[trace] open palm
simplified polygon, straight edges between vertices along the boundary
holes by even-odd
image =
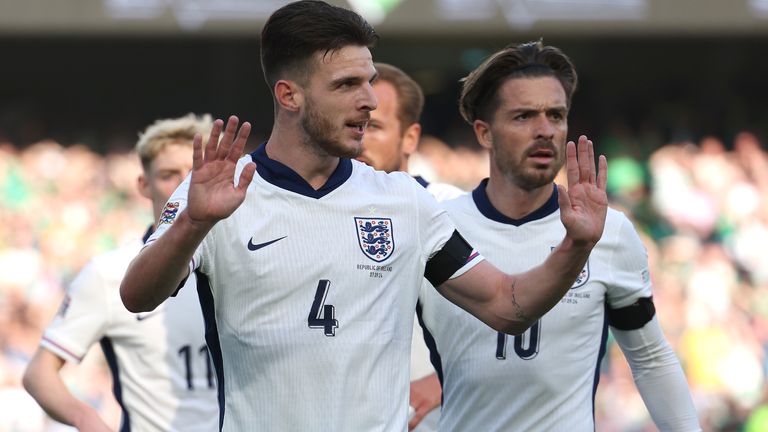
[[[607,161],[604,155],[600,155],[599,162],[599,170],[596,170],[593,143],[583,135],[578,138],[578,150],[575,143],[571,141],[566,144],[566,167],[568,188],[565,192],[561,186],[560,195],[561,220],[566,229],[567,235],[578,243],[596,243],[601,238],[604,228],[607,210],[607,196],[606,192],[607,174]]]
[[[202,150],[202,137],[196,136],[193,143],[193,166],[189,189],[187,210],[190,220],[196,223],[210,226],[232,214],[244,201],[247,188],[253,177],[256,164],[250,163],[243,169],[237,185],[234,184],[234,176],[237,163],[243,152],[250,130],[250,124],[246,122],[237,130],[239,119],[232,115],[228,120],[223,136],[220,137],[223,125],[221,120],[215,121],[204,152]]]

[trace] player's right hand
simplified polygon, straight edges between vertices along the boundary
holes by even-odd
[[[427,414],[440,405],[442,394],[441,385],[436,373],[434,373],[419,379],[410,382],[410,395],[409,402],[410,408],[414,410],[413,415],[409,417],[408,430],[410,431],[414,430]]]
[[[243,152],[251,127],[247,121],[237,131],[239,121],[236,116],[229,116],[223,135],[220,137],[224,121],[216,119],[203,153],[202,148],[202,136],[196,135],[193,142],[193,165],[188,197],[187,215],[192,223],[204,229],[209,229],[218,221],[231,215],[244,201],[247,188],[251,181],[255,172],[255,163],[250,163],[244,167],[236,186],[233,181],[236,165]]]

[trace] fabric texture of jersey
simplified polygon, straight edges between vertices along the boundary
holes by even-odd
[[[187,283],[191,287],[166,301],[151,312],[135,314],[126,310],[120,298],[119,287],[125,271],[143,245],[139,240],[118,249],[93,258],[72,282],[57,315],[45,331],[41,342],[42,346],[65,360],[79,363],[94,343],[100,343],[113,375],[113,391],[123,410],[121,431],[211,431],[217,429],[218,409],[214,376],[204,337],[204,325],[193,276]]]
[[[630,221],[619,212],[609,208],[603,236],[592,251],[587,263],[569,291],[558,304],[520,337],[500,334],[431,290],[421,291],[422,317],[435,342],[441,365],[444,398],[439,430],[454,431],[594,431],[593,406],[599,363],[604,352],[607,333],[605,307],[621,308],[651,294],[646,251]],[[462,235],[492,263],[506,273],[519,273],[541,263],[563,239],[565,230],[560,220],[556,188],[547,204],[522,220],[511,220],[497,211],[486,197],[484,181],[473,193],[443,203]]]
[[[424,338],[424,332],[416,319],[414,322],[411,349],[411,381],[416,380],[435,373],[435,370],[430,361],[430,353]],[[445,183],[429,182],[420,176],[414,176],[414,179],[428,191],[439,202],[446,200],[455,198],[467,192],[455,186]],[[435,432],[439,421],[440,407],[438,406],[427,414],[414,430],[414,432]],[[424,280],[424,289],[434,289],[430,283]]]
[[[403,431],[407,429],[408,399],[408,362],[414,313],[426,262],[449,238],[456,228],[434,199],[407,174],[378,172],[358,162],[342,159],[325,185],[316,191],[291,169],[267,157],[264,144],[255,152],[239,161],[236,179],[245,164],[254,159],[258,168],[242,205],[228,218],[218,222],[196,251],[191,266],[204,274],[209,284],[209,295],[203,306],[205,315],[215,322],[216,334],[208,335],[210,345],[218,343],[222,352],[216,371],[223,377],[223,431],[279,430],[284,431]],[[169,200],[184,210],[189,182],[187,178]],[[480,261],[475,259],[456,272],[455,278]],[[160,225],[156,237],[170,225]]]

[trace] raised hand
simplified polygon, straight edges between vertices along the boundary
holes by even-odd
[[[209,227],[233,213],[244,201],[247,188],[253,177],[256,168],[254,163],[250,163],[242,170],[237,186],[233,182],[236,165],[243,152],[251,127],[247,121],[237,130],[239,119],[235,116],[230,116],[220,139],[223,123],[220,119],[215,121],[203,154],[201,136],[196,135],[193,142],[193,166],[188,195],[188,205],[186,210],[191,221],[204,227]]]
[[[607,159],[601,154],[599,158],[599,170],[596,171],[593,142],[583,135],[578,138],[578,151],[574,141],[569,141],[566,146],[566,167],[568,187],[567,191],[559,184],[559,201],[561,213],[561,220],[566,229],[567,236],[577,243],[595,244],[601,237],[603,232],[607,210],[607,196],[606,192],[607,174]]]

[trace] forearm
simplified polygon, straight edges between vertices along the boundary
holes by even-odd
[[[58,422],[77,427],[84,423],[86,418],[93,416],[98,416],[94,408],[74,397],[61,379],[59,372],[65,361],[43,348],[39,348],[27,367],[23,377],[23,384],[26,390],[49,416]]]
[[[612,329],[613,334],[623,351],[632,371],[635,383],[654,422],[660,431],[688,432],[701,430],[685,376],[675,354],[664,337],[656,318],[654,318],[641,329],[625,331]]]
[[[196,249],[212,226],[201,226],[192,222],[183,210],[170,228],[155,241],[143,249],[139,255],[132,261],[121,283],[120,292],[122,300],[127,309],[133,312],[150,311],[167,299],[176,290],[183,279],[188,275],[190,262]]]
[[[574,244],[568,237],[548,256],[544,263],[523,273],[511,275],[504,273],[487,261],[483,260],[460,276],[450,279],[438,287],[439,292],[450,301],[466,310],[495,330],[513,335],[522,334],[542,316],[559,302],[563,295],[568,291],[583,268],[594,244]]]
[[[567,236],[560,245],[556,247],[543,263],[521,274],[508,276],[504,281],[501,288],[502,298],[497,304],[501,309],[499,314],[507,321],[507,325],[501,331],[514,334],[522,333],[557,304],[569,289],[584,267],[594,244],[574,244]]]

